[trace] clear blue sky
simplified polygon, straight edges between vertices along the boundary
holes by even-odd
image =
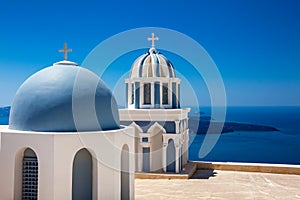
[[[176,30],[190,36],[201,44],[211,56],[217,65],[224,80],[229,105],[269,105],[273,106],[284,105],[300,105],[300,0],[228,0],[224,1],[208,0],[180,1],[176,0],[152,1],[102,1],[88,0],[84,1],[28,0],[14,0],[0,2],[0,106],[10,105],[17,88],[33,73],[63,58],[57,51],[66,40],[73,51],[68,58],[80,64],[91,50],[102,41],[115,34],[129,29],[141,27],[163,27]],[[173,62],[176,68],[176,58]]]

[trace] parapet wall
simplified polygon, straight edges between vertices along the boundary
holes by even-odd
[[[272,164],[252,163],[238,163],[218,162],[190,162],[197,165],[197,169],[204,169],[223,170],[232,171],[253,172],[269,173],[284,174],[291,174],[300,175],[300,165],[294,165],[276,164]]]
[[[212,162],[203,162],[189,161],[183,168],[182,172],[178,174],[170,173],[135,173],[135,178],[138,179],[188,179],[198,170],[204,169],[219,170],[233,171],[248,172],[272,173],[279,174],[289,174],[300,175],[300,165],[295,165],[273,164],[251,163],[242,163]]]

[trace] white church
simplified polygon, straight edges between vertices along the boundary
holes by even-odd
[[[141,172],[179,173],[188,158],[188,115],[189,109],[181,109],[179,100],[180,90],[180,79],[176,78],[174,68],[170,61],[154,48],[154,35],[152,35],[152,48],[133,63],[129,79],[125,79],[126,87],[127,108],[118,110],[117,102],[112,93],[102,80],[94,73],[67,60],[67,53],[72,51],[66,47],[62,50],[65,56],[63,60],[37,72],[30,77],[21,85],[16,94],[11,107],[9,125],[0,127],[0,200],[19,199],[71,199],[75,200],[102,199],[134,199],[134,171]]]

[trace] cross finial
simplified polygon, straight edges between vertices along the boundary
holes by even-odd
[[[156,41],[160,39],[158,37],[154,37],[154,33],[152,33],[152,37],[150,38],[146,38],[149,40],[147,41],[152,41],[152,48],[156,47],[155,46],[155,44],[154,43],[156,39]]]
[[[72,49],[67,49],[67,43],[64,43],[64,49],[58,50],[59,52],[63,52],[64,54],[64,60],[67,60],[67,54],[68,52],[72,52]]]

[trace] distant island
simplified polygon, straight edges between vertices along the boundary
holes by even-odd
[[[260,125],[232,122],[225,122],[223,128],[222,133],[228,133],[238,131],[251,131],[255,132],[264,131],[279,131],[278,129],[273,127]],[[212,132],[214,132],[213,130],[214,126],[217,127],[222,122],[215,122],[208,116],[200,117],[196,117],[193,116],[189,117],[189,126],[190,132],[196,133],[199,134],[206,134],[209,126],[209,124],[212,128]]]

